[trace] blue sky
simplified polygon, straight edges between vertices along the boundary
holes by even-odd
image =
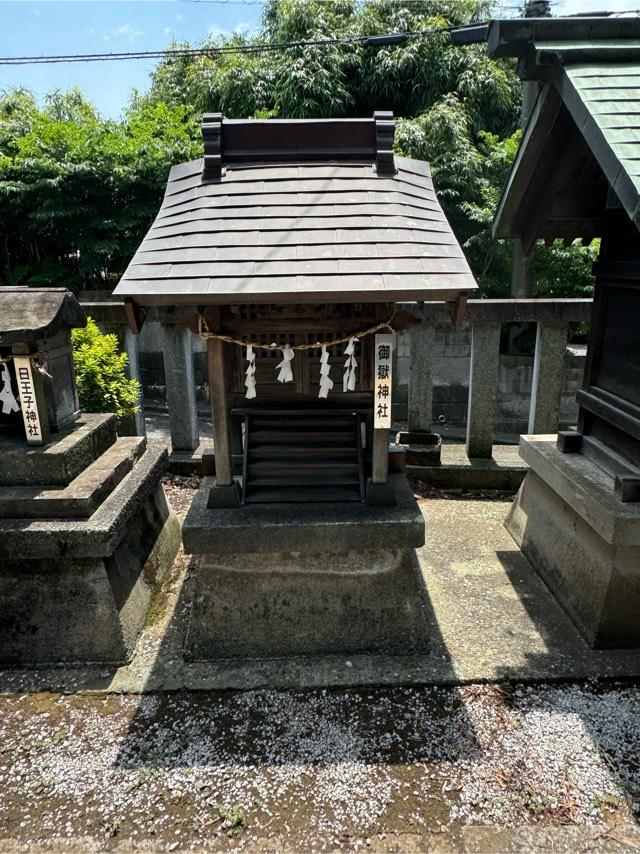
[[[259,24],[262,4],[254,2],[212,2],[207,0],[0,0],[0,56],[121,52],[133,50],[156,50],[165,48],[174,39],[198,43],[209,33],[254,30]],[[0,90],[18,86],[29,88],[41,97],[53,89],[79,85],[104,115],[117,117],[125,106],[132,88],[143,90],[148,87],[149,74],[157,61],[131,60],[118,62],[0,67]]]
[[[262,8],[260,0],[0,0],[0,56],[119,52],[134,50],[161,50],[174,39],[198,43],[209,33],[251,31],[258,27]],[[0,90],[18,86],[29,88],[41,97],[51,90],[79,85],[105,116],[117,117],[126,105],[132,89],[146,90],[155,61],[131,60],[119,62],[0,67]],[[602,9],[621,10],[639,8],[640,0],[553,0],[553,13],[558,15]],[[504,0],[504,6],[511,6],[519,0]]]

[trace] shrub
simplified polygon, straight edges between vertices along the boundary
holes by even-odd
[[[139,390],[138,380],[127,378],[125,371],[128,359],[126,353],[119,352],[116,334],[103,334],[93,319],[89,317],[85,328],[72,330],[73,353],[80,403],[86,411],[112,413],[119,419],[133,415],[138,409],[137,402]]]

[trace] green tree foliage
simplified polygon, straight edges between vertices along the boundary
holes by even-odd
[[[116,283],[157,211],[171,163],[197,156],[200,148],[192,111],[185,107],[144,103],[131,108],[122,122],[103,121],[77,89],[66,93],[54,92],[40,109],[32,96],[24,91],[8,92],[0,100],[0,276],[6,283],[64,285],[73,289],[111,287]]]
[[[41,110],[27,92],[11,92],[0,101],[0,281],[63,284],[77,288],[111,286],[119,277],[157,210],[170,165],[201,155],[197,118],[202,112],[219,111],[228,117],[312,117],[370,115],[374,109],[392,109],[398,118],[396,152],[430,161],[438,195],[485,294],[509,295],[511,247],[491,238],[490,223],[519,141],[520,86],[512,62],[487,59],[485,45],[452,46],[448,28],[487,19],[491,13],[490,0],[272,0],[265,7],[261,32],[253,36],[235,35],[202,42],[204,47],[258,46],[265,43],[286,43],[291,46],[277,51],[226,52],[194,57],[167,57],[156,66],[149,91],[135,97],[122,122],[103,121],[77,91],[53,94]],[[583,292],[590,287],[590,249],[554,247],[537,251],[534,269],[540,293]],[[354,43],[325,46],[292,43],[331,39],[356,39],[388,32],[422,33],[406,43],[380,47]]]
[[[103,334],[93,319],[89,317],[85,328],[72,330],[73,353],[80,404],[87,412],[106,412],[115,414],[119,419],[133,415],[138,409],[137,402],[139,391],[138,381],[126,377],[127,355],[119,352],[116,334]]]

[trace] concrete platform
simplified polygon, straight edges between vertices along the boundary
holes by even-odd
[[[167,451],[164,443],[152,442],[142,456],[90,518],[78,520],[13,518],[0,520],[0,660],[4,664],[41,666],[46,663],[91,662],[118,664],[130,659],[147,617],[152,594],[174,561],[180,542],[179,522],[168,506],[160,481],[167,464]],[[2,488],[0,493],[11,492],[11,488]],[[143,447],[144,441],[132,440]],[[110,467],[108,458],[103,465]]]
[[[113,415],[84,413],[72,427],[53,435],[51,441],[44,445],[26,448],[22,437],[0,436],[0,486],[67,485],[116,441],[116,420]]]
[[[122,482],[107,498],[90,519],[65,520],[61,519],[0,519],[0,559],[7,560],[19,555],[23,558],[85,558],[110,556],[126,534],[128,521],[136,514],[146,499],[154,490],[167,466],[167,451],[165,442],[153,440],[148,442],[147,450]]]
[[[427,652],[429,643],[424,611],[424,590],[414,551],[407,549],[380,549],[347,552],[254,553],[235,555],[204,555],[195,571],[193,600],[184,655],[189,660],[255,659],[264,660],[294,656],[373,653],[392,655],[409,655]]]
[[[0,488],[0,518],[68,519],[75,518],[89,518],[131,470],[146,449],[146,439],[142,437],[121,437],[64,487],[39,486],[10,486]]]
[[[465,444],[441,444],[441,461],[439,465],[407,465],[407,475],[434,487],[447,489],[517,491],[529,468],[526,462],[520,457],[517,445],[494,445],[492,459],[469,459],[466,454]]]
[[[615,496],[613,478],[581,454],[563,454],[556,446],[556,436],[522,436],[520,453],[531,468],[520,490],[507,521],[507,528],[530,562],[549,586],[590,644],[605,648],[640,647],[640,502],[622,502]]]
[[[204,478],[183,525],[183,539],[185,551],[191,554],[214,554],[297,551],[316,552],[337,552],[355,550],[420,547],[424,542],[425,526],[411,488],[403,474],[389,475],[389,482],[394,491],[397,503],[396,507],[372,507],[356,502],[313,504],[254,504],[232,509],[215,509],[207,507],[209,492],[214,483],[214,478]]]
[[[143,629],[129,666],[74,667],[0,671],[0,692],[47,690],[134,692],[181,688],[226,690],[265,687],[345,686],[383,684],[458,684],[509,680],[540,681],[580,679],[636,678],[640,676],[640,653],[632,650],[593,650],[506,532],[504,525],[511,501],[430,499],[419,502],[428,526],[428,544],[416,552],[426,593],[426,615],[431,643],[428,655],[334,655],[266,660],[229,660],[212,663],[185,662],[182,652],[193,601],[198,559],[187,559],[180,553],[163,587],[155,593],[150,609],[154,616]]]

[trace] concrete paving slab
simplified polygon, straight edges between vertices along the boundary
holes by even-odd
[[[346,686],[380,684],[458,684],[504,680],[541,681],[590,678],[637,677],[640,673],[640,650],[592,650],[515,545],[503,525],[510,506],[510,501],[433,499],[419,502],[427,524],[427,544],[417,552],[428,598],[427,617],[431,633],[431,647],[428,655],[398,656],[363,655],[346,657],[338,655],[251,661],[243,660],[186,664],[181,653],[190,612],[197,559],[180,554],[150,610],[152,617],[139,639],[131,664],[120,668],[74,668],[0,672],[0,691],[54,690],[136,692],[163,689],[242,689],[264,687]]]

